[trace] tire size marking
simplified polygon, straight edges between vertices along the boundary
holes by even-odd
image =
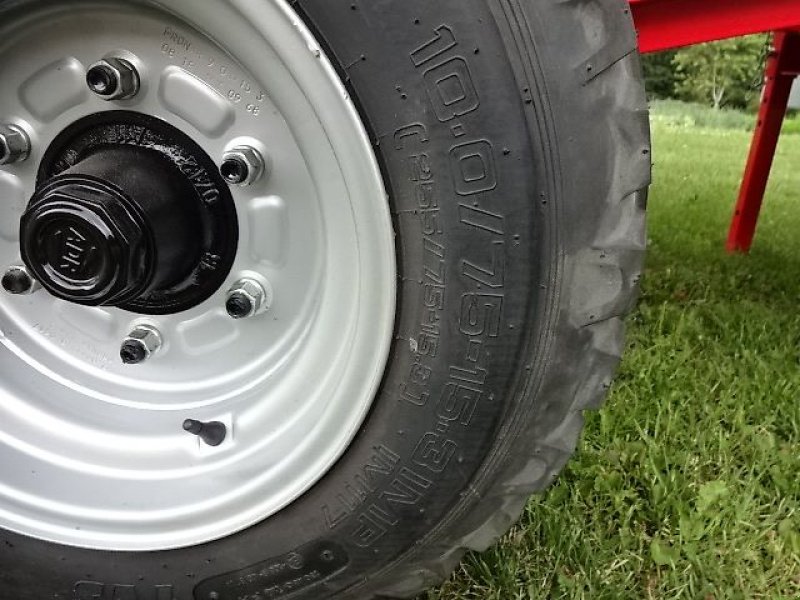
[[[424,44],[411,53],[411,59],[417,69],[424,68],[423,77],[428,95],[438,119],[442,122],[447,122],[457,117],[466,115],[478,109],[480,105],[477,91],[466,59],[462,55],[448,56],[459,45],[452,30],[448,25],[442,25],[435,30],[435,37]]]
[[[392,529],[399,526],[408,508],[420,506],[454,459],[459,458],[455,430],[470,428],[479,404],[493,401],[493,395],[485,390],[487,376],[485,344],[501,335],[505,279],[505,217],[479,206],[498,188],[493,144],[485,138],[470,139],[466,118],[481,106],[466,57],[455,54],[460,46],[452,29],[445,24],[435,30],[435,37],[414,50],[409,57],[420,72],[437,121],[447,125],[455,141],[447,154],[458,218],[457,226],[473,230],[475,240],[458,260],[458,276],[470,290],[459,299],[457,327],[465,348],[460,360],[448,367],[448,378],[439,389],[431,390],[433,363],[439,353],[448,281],[448,250],[445,245],[439,177],[428,149],[431,136],[427,125],[415,122],[395,130],[393,148],[403,156],[407,180],[413,183],[414,213],[418,216],[422,242],[421,297],[423,302],[418,330],[408,341],[414,358],[408,375],[397,391],[401,400],[413,406],[433,411],[432,429],[420,435],[408,462],[386,444],[375,447],[370,461],[321,509],[328,528],[346,525],[345,534],[351,543],[362,548],[371,548]]]
[[[434,470],[443,469],[457,449],[456,443],[443,437],[454,423],[467,427],[482,396],[487,373],[480,365],[485,338],[497,338],[500,332],[505,284],[505,230],[503,216],[478,207],[477,199],[494,191],[498,187],[493,145],[487,139],[461,140],[469,134],[462,118],[480,108],[480,100],[466,57],[457,54],[459,43],[451,27],[441,24],[434,36],[411,53],[411,61],[422,73],[427,93],[439,122],[449,123],[450,130],[457,142],[449,151],[450,174],[456,194],[463,199],[458,205],[459,225],[478,230],[486,240],[486,245],[474,244],[470,249],[476,256],[463,257],[460,262],[460,276],[475,286],[476,292],[463,295],[460,310],[459,327],[466,340],[464,364],[450,366],[450,380],[438,396],[435,429],[424,436],[415,455],[415,464]],[[410,179],[415,183],[417,204],[423,237],[424,290],[423,295],[424,306],[420,334],[411,344],[416,356],[407,381],[399,386],[401,398],[417,406],[427,406],[431,396],[428,386],[433,369],[426,363],[436,356],[445,297],[445,247],[435,239],[442,231],[430,157],[423,151],[430,138],[426,125],[415,123],[395,131],[395,150],[403,150],[413,145],[421,150],[408,156]],[[431,268],[433,262],[439,267],[438,271]]]
[[[423,124],[413,124],[395,132],[395,149],[402,150],[411,145],[421,146],[417,150],[406,156],[407,176],[414,184],[416,211],[419,217],[423,242],[423,270],[422,289],[424,306],[417,334],[408,341],[415,356],[409,376],[409,382],[400,385],[400,394],[403,399],[418,406],[425,406],[429,399],[429,392],[425,391],[432,371],[426,363],[437,356],[440,342],[446,285],[446,249],[442,242],[442,229],[437,184],[430,157],[422,148],[429,140],[427,129]]]

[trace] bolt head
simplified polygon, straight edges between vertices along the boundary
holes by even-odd
[[[27,134],[22,128],[12,124],[4,124],[0,126],[0,165],[7,165],[23,161],[28,158],[31,148],[30,140]]]
[[[88,69],[86,77],[87,84],[92,92],[107,101],[129,99],[138,93],[140,85],[139,75],[133,64],[126,60],[121,58],[107,57],[94,64]]]
[[[11,294],[18,295],[22,295],[31,294],[39,288],[38,282],[31,276],[26,267],[22,266],[12,266],[4,274],[0,283],[5,291]]]
[[[114,93],[118,86],[118,75],[113,69],[106,65],[96,65],[87,72],[87,83],[92,91],[99,95],[108,96]]]
[[[223,156],[223,160],[220,167],[220,173],[227,183],[231,185],[248,186],[253,184],[257,181],[262,178],[266,170],[266,164],[263,155],[257,150],[250,146],[238,146],[225,152]]]
[[[139,364],[145,361],[148,357],[146,346],[139,340],[127,340],[121,345],[120,356],[124,364],[129,365]]]
[[[247,181],[250,174],[250,170],[247,163],[239,157],[229,156],[223,162],[220,168],[220,172],[226,182],[232,185],[240,185]]]
[[[267,310],[271,301],[270,295],[263,285],[259,281],[249,278],[245,278],[238,281],[230,289],[227,295],[226,304],[226,309],[230,317],[237,319],[242,319],[251,317],[261,313]]]
[[[138,326],[124,339],[120,349],[120,357],[123,363],[127,365],[133,365],[140,364],[148,360],[159,351],[162,345],[162,339],[161,335],[155,328],[144,325]]]
[[[254,311],[255,304],[252,297],[247,294],[236,291],[229,294],[226,303],[226,309],[229,315],[230,316],[235,319],[241,319],[246,318],[252,315]]]

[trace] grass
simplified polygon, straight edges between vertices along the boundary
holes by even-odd
[[[690,104],[675,100],[654,100],[652,104],[652,121],[655,126],[689,127],[694,128],[722,130],[753,131],[757,120],[755,114],[733,109],[726,109],[716,110],[711,107],[695,104]],[[800,114],[796,111],[791,111],[783,125],[783,133],[789,135],[800,134]]]
[[[800,217],[800,136],[787,136],[782,143],[753,252],[748,256],[726,256],[722,246],[751,136],[744,129],[720,126],[692,128],[656,118],[654,125],[655,180],[650,201],[650,249],[641,303],[630,321],[628,350],[606,408],[590,416],[578,454],[552,489],[530,502],[519,525],[488,553],[468,556],[458,573],[427,599],[679,599],[718,600],[800,598]]]

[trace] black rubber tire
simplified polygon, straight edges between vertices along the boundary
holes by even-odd
[[[357,101],[383,167],[395,219],[401,275],[396,341],[381,391],[356,441],[326,478],[284,511],[247,531],[204,546],[157,553],[106,553],[63,547],[0,531],[0,598],[12,600],[239,600],[410,597],[445,578],[467,549],[484,550],[516,520],[529,496],[550,484],[575,448],[586,410],[600,406],[622,351],[623,319],[636,295],[645,244],[645,201],[650,169],[648,119],[633,26],[624,0],[295,0],[294,6],[326,46]]]

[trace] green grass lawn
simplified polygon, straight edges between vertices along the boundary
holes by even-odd
[[[800,135],[784,137],[752,255],[727,257],[722,248],[750,140],[749,133],[735,129],[689,127],[657,116],[654,122],[654,183],[650,200],[650,247],[641,303],[630,321],[628,350],[606,409],[589,417],[579,453],[553,488],[530,502],[520,524],[488,553],[470,556],[452,579],[428,599],[512,600],[517,598],[670,599],[730,600],[755,598],[800,599]]]

